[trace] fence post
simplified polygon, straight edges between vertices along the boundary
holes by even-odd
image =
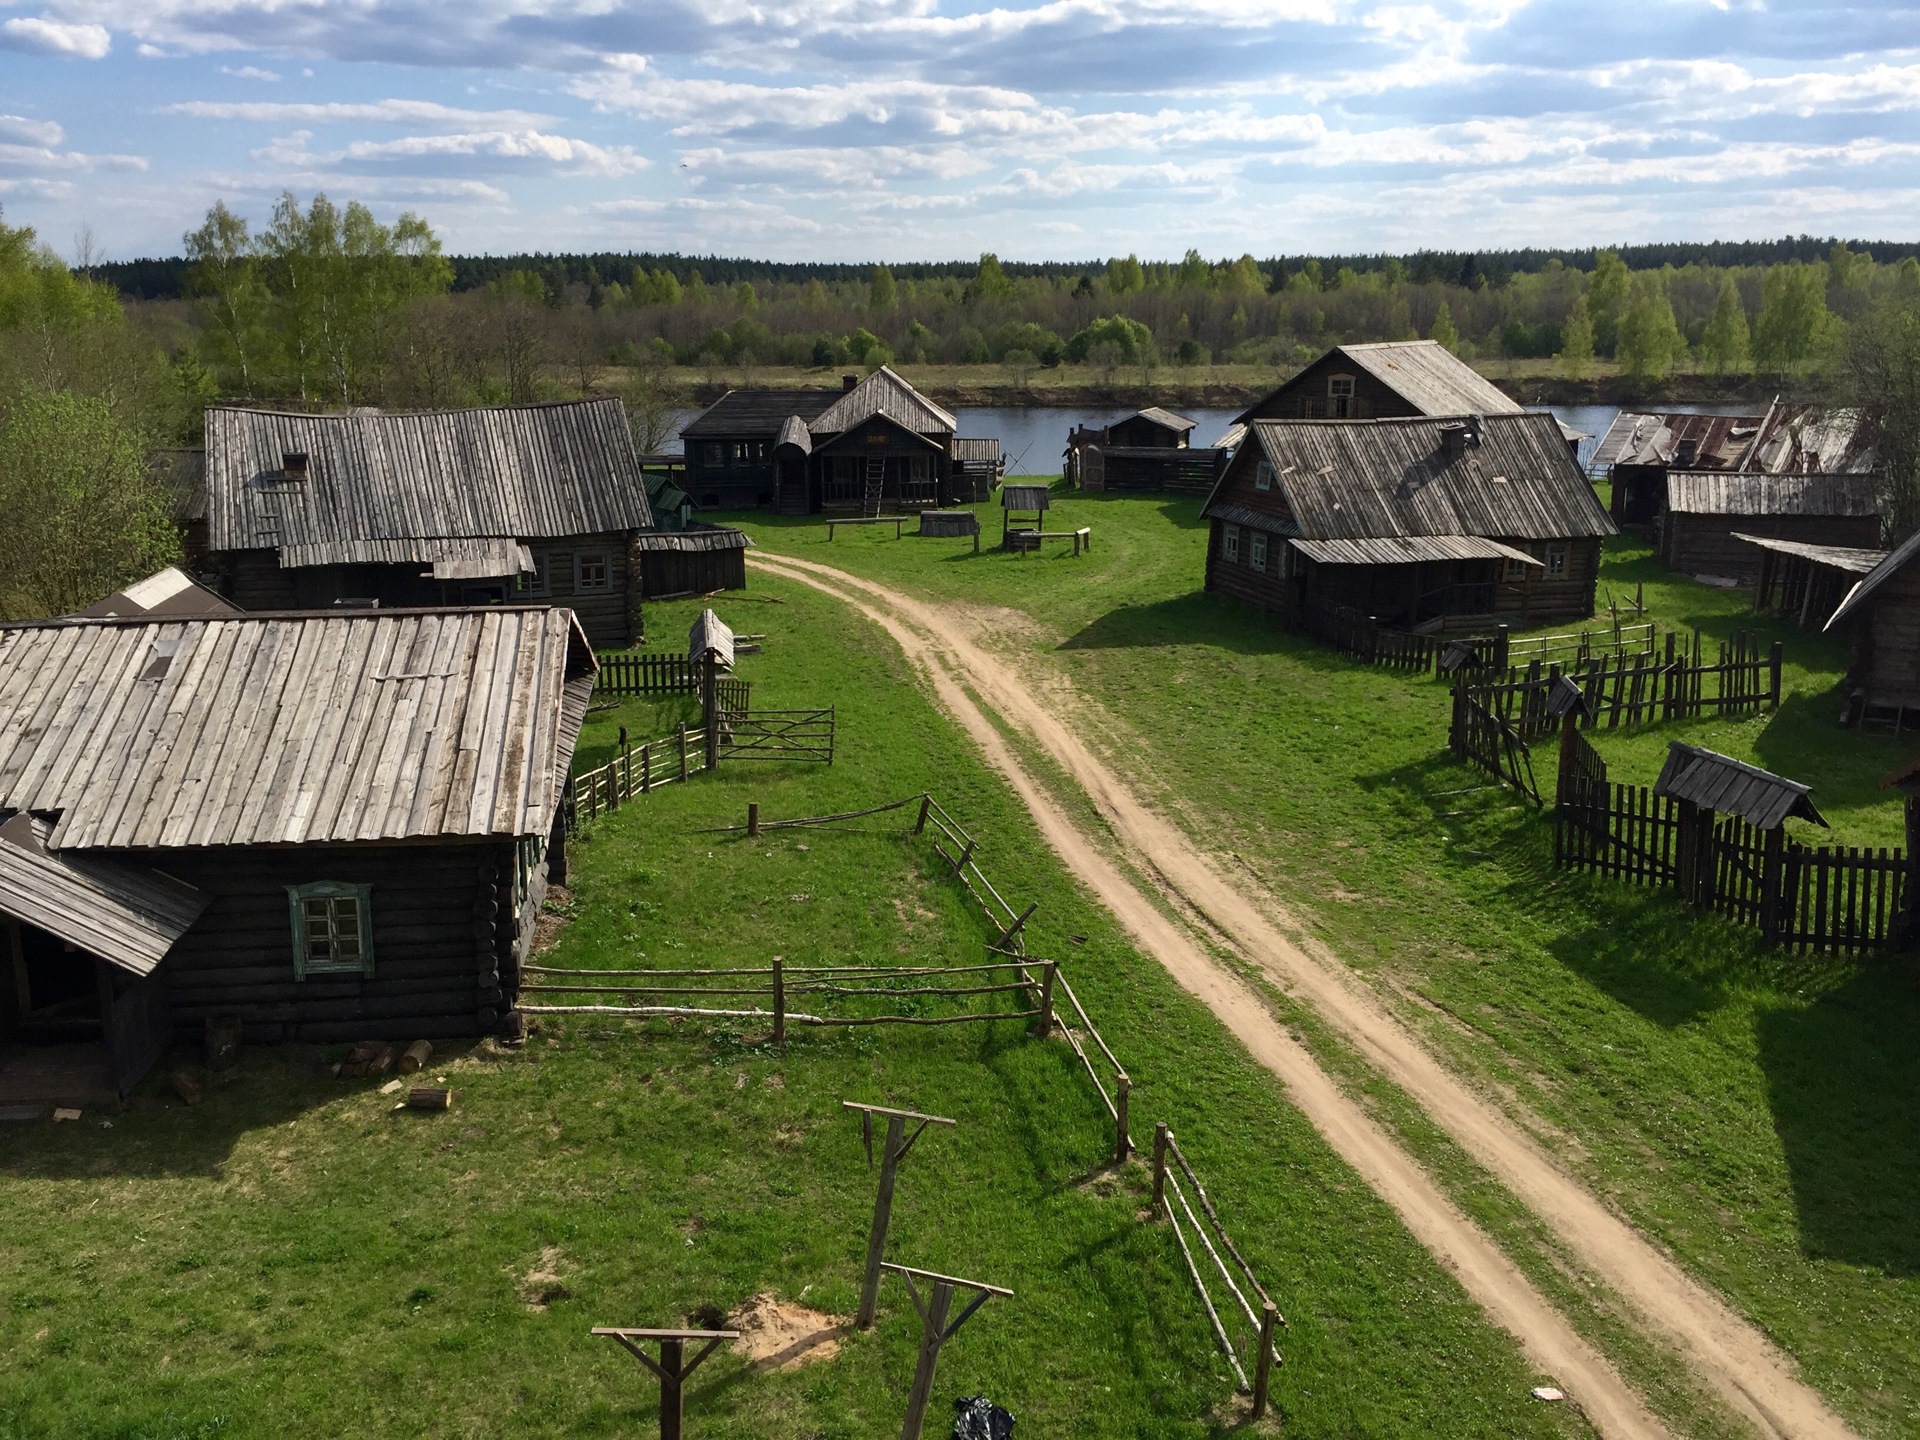
[[[1167,1154],[1171,1131],[1165,1122],[1156,1122],[1155,1131],[1153,1173],[1153,1206],[1156,1220],[1165,1205],[1165,1184],[1167,1168]]]
[[[1116,1127],[1114,1147],[1114,1163],[1120,1166],[1126,1164],[1131,1155],[1131,1144],[1129,1132],[1129,1110],[1130,1080],[1124,1072],[1119,1072],[1116,1085]]]
[[[1504,623],[1496,625],[1494,651],[1494,669],[1498,672],[1504,672],[1509,668],[1510,648],[1510,626]]]
[[[1257,1421],[1265,1415],[1268,1404],[1273,1348],[1273,1334],[1277,1316],[1276,1306],[1269,1300],[1263,1300],[1262,1305],[1259,1338],[1259,1344],[1253,1390],[1252,1418]]]
[[[929,814],[931,803],[930,794],[923,794],[913,834],[918,835],[923,834]]]
[[[773,1024],[773,1041],[776,1045],[785,1043],[786,1016],[783,958],[776,955],[772,962],[772,986],[774,1017]]]
[[[747,817],[747,834],[749,839],[757,839],[761,835],[759,816],[759,808],[757,802],[749,802]]]
[[[705,658],[701,689],[705,738],[705,769],[712,772],[717,766],[719,755],[719,737],[717,683],[717,655],[710,649]]]
[[[1780,913],[1782,903],[1783,857],[1784,835],[1782,829],[1776,828],[1766,832],[1763,855],[1761,906],[1761,926],[1764,944],[1772,948],[1779,943]]]
[[[651,742],[643,742],[641,749],[642,775],[641,786],[643,794],[649,793],[651,786]]]
[[[620,762],[620,787],[623,799],[630,799],[632,794],[632,778],[631,751],[627,727],[621,726],[619,730]]]
[[[1041,1011],[1038,1029],[1038,1038],[1044,1040],[1050,1037],[1054,1022],[1054,990],[1058,961],[1046,961],[1044,965],[1040,1007]]]
[[[686,726],[683,720],[679,725],[677,735],[679,759],[679,779],[684,782],[689,778],[689,768]]]
[[[1769,661],[1769,700],[1770,708],[1777,709],[1781,698],[1783,643],[1776,639],[1772,644]]]

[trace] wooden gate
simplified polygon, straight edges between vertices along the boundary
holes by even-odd
[[[1453,690],[1453,712],[1449,735],[1449,747],[1457,757],[1476,765],[1501,782],[1511,786],[1537,806],[1543,804],[1532,771],[1529,746],[1512,725],[1482,703],[1470,688],[1462,684]]]
[[[718,728],[719,754],[722,759],[749,758],[819,761],[831,764],[834,757],[835,731],[835,708],[810,710],[752,710],[741,712],[721,712]]]

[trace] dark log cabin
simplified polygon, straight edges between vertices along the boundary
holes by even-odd
[[[1203,494],[1211,489],[1229,455],[1224,449],[1193,449],[1189,441],[1196,422],[1159,407],[1151,407],[1101,428],[1078,426],[1070,433],[1063,469],[1065,479],[1089,491],[1158,491]]]
[[[1201,512],[1211,521],[1205,588],[1288,615],[1311,604],[1349,607],[1396,626],[1466,630],[1503,620],[1526,626],[1584,618],[1592,613],[1602,538],[1615,531],[1549,414],[1524,412],[1471,417],[1349,421],[1256,421]]]
[[[1434,340],[1414,340],[1337,346],[1240,414],[1238,424],[1260,419],[1354,419],[1518,413],[1523,407]]]
[[[617,648],[642,635],[643,555],[633,542],[655,524],[621,402],[608,400],[423,413],[304,414],[216,407],[207,410],[207,526],[221,592],[247,610],[317,609],[355,601],[400,607],[555,600],[572,607],[593,644]]]
[[[1656,532],[1659,558],[1669,568],[1686,575],[1724,577],[1751,585],[1758,576],[1763,551],[1739,537],[1749,535],[1850,549],[1870,549],[1878,544],[1882,522],[1876,477],[1869,474],[1817,475],[1782,475],[1670,471],[1665,482],[1666,498]]]
[[[512,1003],[543,895],[567,773],[596,670],[578,621],[563,608],[492,607],[466,610],[57,621],[0,627],[0,970],[0,1103],[103,1103],[120,1100],[175,1038],[192,1038],[210,1017],[236,1016],[251,1040],[407,1039],[486,1033]]]
[[[998,441],[957,438],[957,420],[886,366],[863,378],[845,376],[841,391],[730,391],[684,428],[689,493],[699,507],[731,509],[771,506],[780,514],[897,512],[973,502],[987,497],[1001,470]]]
[[[1920,717],[1920,562],[1919,532],[1902,543],[1856,583],[1825,623],[1825,630],[1847,636],[1852,646],[1847,678],[1849,719],[1891,720],[1897,727],[1912,728]]]

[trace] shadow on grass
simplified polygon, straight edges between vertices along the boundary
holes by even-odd
[[[1207,647],[1238,655],[1283,655],[1296,664],[1317,671],[1363,671],[1369,668],[1309,638],[1288,633],[1270,613],[1196,589],[1186,594],[1145,604],[1123,605],[1094,619],[1057,648],[1064,650],[1144,648],[1183,646]]]

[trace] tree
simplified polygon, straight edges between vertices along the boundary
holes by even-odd
[[[1220,289],[1226,294],[1243,298],[1265,294],[1268,288],[1267,277],[1251,254],[1244,254],[1222,270],[1219,281]]]
[[[1451,315],[1450,306],[1446,301],[1442,301],[1430,328],[1428,338],[1437,342],[1450,352],[1458,351],[1459,336]]]
[[[1715,376],[1744,373],[1751,369],[1751,339],[1746,313],[1735,282],[1730,274],[1722,279],[1716,306],[1701,338],[1701,357]]]
[[[1920,299],[1909,298],[1902,303],[1877,307],[1849,329],[1840,367],[1842,392],[1849,403],[1859,409],[1874,434],[1885,499],[1884,543],[1896,544],[1920,529]]]
[[[1145,324],[1127,317],[1113,315],[1098,319],[1069,338],[1065,350],[1066,358],[1076,363],[1091,361],[1097,364],[1104,363],[1093,354],[1097,346],[1112,346],[1112,365],[1133,363],[1138,359],[1141,349],[1152,342],[1152,333]]]
[[[1126,295],[1144,290],[1146,282],[1144,270],[1137,256],[1130,254],[1123,259],[1117,258],[1108,259],[1106,270],[1106,276],[1109,292],[1114,295]]]
[[[963,293],[963,303],[972,305],[985,301],[1011,298],[1015,292],[1013,282],[1005,273],[995,254],[989,252],[981,254],[975,277],[969,282]]]
[[[206,325],[202,332],[203,352],[218,373],[224,374],[241,395],[254,396],[262,361],[274,343],[267,323],[272,299],[261,279],[246,220],[217,200],[200,228],[183,236],[186,258],[192,263],[185,283],[189,293],[200,297]]]
[[[1587,297],[1583,295],[1576,298],[1562,328],[1562,345],[1557,357],[1562,372],[1569,378],[1577,380],[1585,378],[1590,369],[1594,354],[1594,336]]]
[[[1038,357],[1031,351],[1020,347],[1006,351],[1002,363],[1006,370],[1009,381],[1018,389],[1026,390],[1035,371],[1039,366]]]
[[[1610,250],[1597,252],[1595,267],[1587,298],[1597,353],[1611,357],[1615,353],[1620,321],[1625,309],[1629,284],[1629,271],[1617,253]]]
[[[869,308],[875,315],[882,315],[892,310],[897,302],[897,289],[894,277],[887,266],[879,265],[874,268],[869,285]]]
[[[1827,267],[1794,262],[1770,267],[1763,278],[1761,310],[1753,330],[1752,347],[1755,360],[1761,369],[1783,376],[1792,376],[1813,362],[1827,346],[1834,332],[1834,320],[1826,305]]]
[[[1632,277],[1628,303],[1617,327],[1616,356],[1624,372],[1639,383],[1661,379],[1686,358],[1687,347],[1678,327],[1662,275],[1654,271],[1642,271]]]
[[[13,620],[70,613],[179,558],[179,541],[169,516],[167,497],[147,469],[143,437],[117,419],[103,400],[69,394],[28,391],[9,397],[0,442],[0,532],[6,536],[7,563],[0,570],[0,614]]]

